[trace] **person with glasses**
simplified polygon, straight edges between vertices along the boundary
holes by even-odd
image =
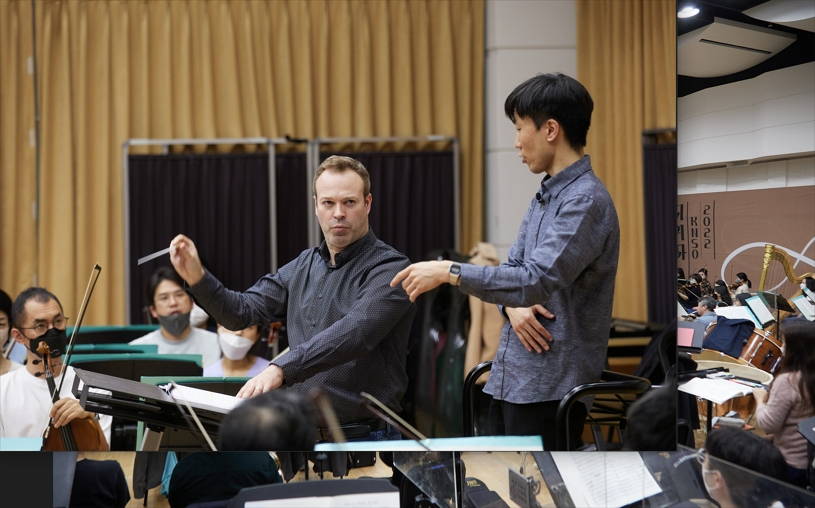
[[[57,297],[44,288],[32,287],[23,291],[12,304],[11,317],[11,336],[19,346],[26,348],[28,357],[25,367],[0,377],[0,437],[41,437],[51,417],[56,427],[67,425],[76,418],[97,418],[109,444],[112,417],[96,415],[84,410],[71,392],[75,375],[72,367],[63,368],[62,357],[67,344],[66,331],[68,320]],[[52,401],[45,375],[45,369],[41,356],[36,352],[41,341],[49,346],[51,357],[51,368],[56,386],[59,387],[64,373],[65,379],[57,402],[52,405]]]
[[[146,294],[151,315],[158,320],[160,328],[144,336],[130,342],[130,344],[143,344],[158,345],[158,354],[201,354],[204,368],[217,362],[222,357],[216,334],[203,329],[191,326],[190,317],[193,307],[193,298],[184,291],[184,281],[172,267],[161,267],[154,272],[148,282]]]
[[[698,450],[697,459],[701,463],[704,485],[710,496],[723,508],[765,508],[771,506],[783,496],[782,487],[776,483],[751,473],[753,471],[783,482],[787,481],[787,467],[781,452],[768,441],[747,431],[731,427],[720,427],[712,430],[708,435],[704,447]]]
[[[12,302],[8,294],[0,289],[0,376],[15,370],[23,368],[23,364],[10,360],[8,357],[11,347],[15,342],[11,340],[11,345],[8,344],[9,342],[10,321]]]

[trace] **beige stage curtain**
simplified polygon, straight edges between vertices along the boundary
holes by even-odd
[[[577,0],[577,34],[578,78],[592,95],[595,105],[586,151],[591,156],[595,171],[608,188],[617,208],[621,229],[621,249],[613,312],[615,317],[643,321],[647,320],[646,278],[643,193],[641,132],[647,129],[676,128],[676,30],[676,5],[674,1],[644,0]]]
[[[462,178],[462,245],[472,245],[482,237],[484,1],[417,0],[143,1],[37,1],[36,17],[42,123],[39,249],[37,253],[30,203],[34,200],[34,154],[27,137],[33,126],[33,100],[26,59],[31,53],[30,0],[0,0],[0,67],[3,77],[0,113],[3,208],[2,287],[13,295],[31,283],[32,275],[61,298],[68,315],[74,317],[94,262],[104,268],[85,324],[116,324],[124,322],[124,286],[121,145],[127,138],[281,137],[288,134],[297,138],[450,135],[460,138]]]

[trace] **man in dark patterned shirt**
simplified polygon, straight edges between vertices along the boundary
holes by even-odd
[[[518,86],[505,101],[505,113],[516,124],[515,146],[531,173],[545,175],[523,218],[518,238],[509,251],[508,262],[496,267],[438,261],[414,264],[398,274],[391,284],[401,283],[411,299],[447,281],[483,301],[500,304],[507,319],[485,391],[493,396],[490,411],[491,434],[542,435],[545,449],[554,449],[556,442],[555,417],[559,403],[574,386],[600,380],[606,356],[619,251],[620,233],[616,211],[608,191],[592,170],[589,157],[583,153],[594,103],[586,89],[574,79],[560,74],[537,75]],[[579,445],[588,402],[571,407],[569,422],[570,447]]]
[[[203,268],[193,242],[181,234],[171,241],[171,260],[178,273],[186,280],[195,299],[207,312],[228,329],[239,330],[251,325],[271,322],[274,316],[286,315],[290,350],[244,386],[237,396],[246,398],[284,385],[305,395],[313,388],[319,388],[329,399],[348,435],[369,427],[373,439],[396,438],[400,433],[371,415],[362,405],[361,391],[372,394],[396,412],[401,409],[399,402],[407,386],[405,366],[408,338],[416,307],[402,290],[390,288],[388,283],[398,271],[409,265],[408,258],[376,238],[367,223],[372,200],[369,174],[361,163],[348,157],[331,156],[323,162],[316,173],[313,185],[315,208],[325,239],[320,247],[306,250],[276,273],[264,276],[253,287],[242,293],[228,290],[212,275]]]

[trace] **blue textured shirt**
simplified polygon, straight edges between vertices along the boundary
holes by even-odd
[[[284,371],[286,386],[307,396],[312,388],[320,388],[327,397],[342,423],[376,416],[362,406],[361,391],[372,394],[395,412],[401,409],[399,402],[407,387],[406,360],[408,339],[416,307],[401,287],[392,288],[388,285],[398,272],[409,265],[408,258],[380,240],[370,231],[335,256],[335,265],[330,265],[330,254],[324,241],[320,247],[306,250],[276,273],[264,276],[253,287],[242,293],[227,290],[209,271],[200,282],[188,289],[205,310],[228,329],[239,330],[253,324],[272,322],[275,316],[285,316],[291,351],[273,362]]]
[[[541,353],[527,351],[509,323],[505,324],[490,376],[484,390],[496,399],[522,404],[562,399],[574,386],[600,380],[607,352],[620,239],[619,223],[613,202],[607,190],[591,169],[590,157],[586,156],[552,177],[543,179],[538,193],[541,198],[533,197],[520,228],[519,235],[509,251],[508,262],[495,267],[462,264],[460,290],[484,301],[511,307],[528,307],[539,303],[555,315],[555,320],[537,317],[554,339],[549,350]]]

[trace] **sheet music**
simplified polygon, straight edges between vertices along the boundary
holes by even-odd
[[[750,309],[762,325],[767,325],[775,321],[775,319],[767,307],[759,296],[756,296],[748,299],[746,301]]]
[[[815,307],[803,294],[797,297],[792,299],[791,301],[799,311],[803,317],[810,321],[815,321]]]
[[[175,399],[179,401],[187,401],[194,407],[199,406],[199,407],[219,409],[226,412],[231,411],[244,400],[239,398],[209,391],[178,385],[168,390],[165,385],[161,387]]]
[[[758,321],[748,307],[740,306],[728,306],[724,307],[717,307],[714,312],[719,316],[725,317],[729,319],[744,319],[752,321],[756,326],[758,328],[763,330],[763,326]]]
[[[576,506],[584,506],[592,508],[621,507],[660,493],[661,489],[645,466],[644,462],[638,452],[594,452],[590,453],[572,452],[552,452],[551,455]],[[600,455],[603,460],[597,460]]]
[[[399,508],[399,492],[377,492],[360,494],[331,496],[293,498],[255,501],[248,501],[243,505],[247,508]]]
[[[752,389],[745,385],[722,379],[709,379],[696,377],[678,387],[680,391],[694,395],[716,403],[721,404],[733,398],[748,395],[752,393]]]

